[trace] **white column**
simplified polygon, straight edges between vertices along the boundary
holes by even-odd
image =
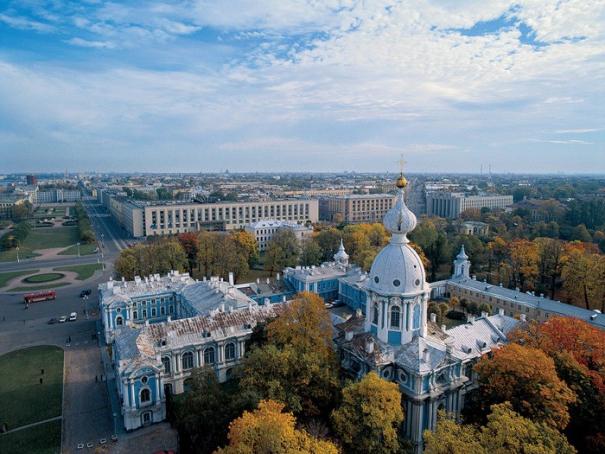
[[[160,375],[159,372],[156,376],[156,403],[159,403],[161,400],[161,386]]]
[[[131,408],[135,408],[136,406],[136,402],[134,392],[134,384],[132,379],[129,379],[129,383],[130,397]]]

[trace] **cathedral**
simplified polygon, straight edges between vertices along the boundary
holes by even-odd
[[[359,378],[370,371],[375,371],[384,379],[397,383],[404,397],[405,415],[405,435],[411,442],[416,453],[422,452],[422,431],[434,428],[439,409],[459,415],[464,403],[466,393],[476,386],[473,365],[482,355],[507,342],[507,335],[519,322],[500,311],[495,315],[484,314],[476,320],[471,318],[468,323],[448,330],[436,325],[434,313],[428,319],[427,308],[432,289],[426,281],[425,269],[419,256],[409,243],[407,236],[416,226],[416,217],[406,206],[404,198],[405,179],[402,175],[396,183],[399,190],[395,206],[384,216],[384,225],[392,235],[390,243],[381,250],[374,260],[370,271],[361,284],[366,293],[365,317],[360,311],[348,320],[336,326],[335,342],[339,352],[342,366],[353,378]]]

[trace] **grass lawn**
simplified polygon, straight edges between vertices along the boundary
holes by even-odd
[[[0,434],[0,452],[4,454],[20,454],[24,453],[47,454],[55,454],[59,453],[61,442],[61,420],[57,420],[5,435]]]
[[[11,288],[11,293],[12,291],[19,292],[31,292],[50,289],[57,288],[65,286],[70,284],[67,281],[62,283],[50,283],[45,285],[31,286],[24,286],[13,288]]]
[[[51,282],[61,279],[66,276],[61,273],[44,273],[38,274],[23,279],[23,282],[26,283],[33,284]]]
[[[70,271],[74,272],[78,274],[76,278],[78,280],[84,280],[89,278],[93,275],[95,271],[102,268],[101,264],[94,263],[94,264],[77,265],[57,268],[54,268],[54,271]]]
[[[3,251],[0,252],[0,262],[17,262],[17,253],[15,249]],[[26,249],[20,246],[19,253],[19,257],[21,260],[34,257],[41,255],[36,253],[30,249]]]
[[[97,247],[96,243],[90,244],[80,244],[80,255],[87,255],[94,254]],[[77,245],[74,245],[60,252],[59,255],[77,255],[78,251]]]
[[[24,241],[22,247],[25,249],[35,250],[40,249],[67,247],[73,245],[79,241],[79,233],[77,227],[57,227],[59,228],[39,229],[33,229]]]
[[[268,277],[272,277],[269,271],[263,270],[252,269],[248,272],[237,279],[237,283],[247,283],[256,281],[257,278],[260,278],[262,281]]]
[[[0,421],[7,424],[9,430],[25,425],[62,415],[62,393],[64,353],[62,349],[52,346],[39,346],[19,350],[0,356],[0,409]],[[43,377],[43,385],[38,381]],[[44,369],[44,375],[41,375],[41,369]]]
[[[0,288],[6,285],[10,280],[19,276],[20,276],[37,273],[40,270],[33,269],[31,270],[27,270],[11,272],[0,273]]]

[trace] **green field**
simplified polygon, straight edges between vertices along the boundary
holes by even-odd
[[[41,274],[37,274],[26,278],[22,280],[22,282],[32,284],[45,283],[55,281],[63,278],[65,275],[61,273],[43,273]]]
[[[61,419],[43,424],[9,434],[0,435],[0,453],[5,454],[21,454],[25,453],[46,454],[55,454],[60,451],[61,441]]]
[[[30,270],[27,270],[11,272],[0,273],[0,288],[6,285],[10,280],[19,276],[22,276],[36,273],[40,270],[34,269]]]
[[[52,248],[67,247],[73,245],[79,241],[79,233],[77,227],[58,227],[60,228],[40,229],[33,229],[24,241],[22,247],[26,249],[34,250]]]
[[[0,422],[7,424],[9,430],[25,425],[62,415],[62,393],[64,353],[62,349],[52,346],[38,346],[11,352],[0,357],[0,410]],[[39,384],[42,376],[44,384]],[[44,368],[44,375],[40,373]]]
[[[97,247],[96,243],[89,244],[80,244],[80,255],[87,255],[94,254]],[[77,245],[74,245],[60,252],[59,255],[77,255],[78,251]]]
[[[76,278],[78,280],[84,280],[89,278],[93,275],[95,271],[102,268],[101,264],[94,263],[94,264],[77,265],[55,268],[54,267],[54,271],[70,271],[74,272],[78,274]]]
[[[17,262],[17,253],[15,249],[3,251],[0,252],[0,262]],[[20,248],[19,253],[19,258],[22,260],[29,258],[35,257],[41,255],[32,251],[32,250]]]
[[[11,291],[20,292],[32,292],[37,291],[57,288],[65,286],[70,284],[67,282],[63,282],[61,283],[50,283],[45,285],[31,286],[22,286],[14,288],[11,288]]]
[[[48,218],[63,218],[66,214],[66,207],[49,207],[47,208],[41,207],[36,209],[32,216],[35,218],[41,219]]]

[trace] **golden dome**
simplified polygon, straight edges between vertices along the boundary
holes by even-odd
[[[406,187],[408,183],[405,177],[404,177],[402,173],[399,178],[398,178],[396,182],[396,186],[401,189]]]

